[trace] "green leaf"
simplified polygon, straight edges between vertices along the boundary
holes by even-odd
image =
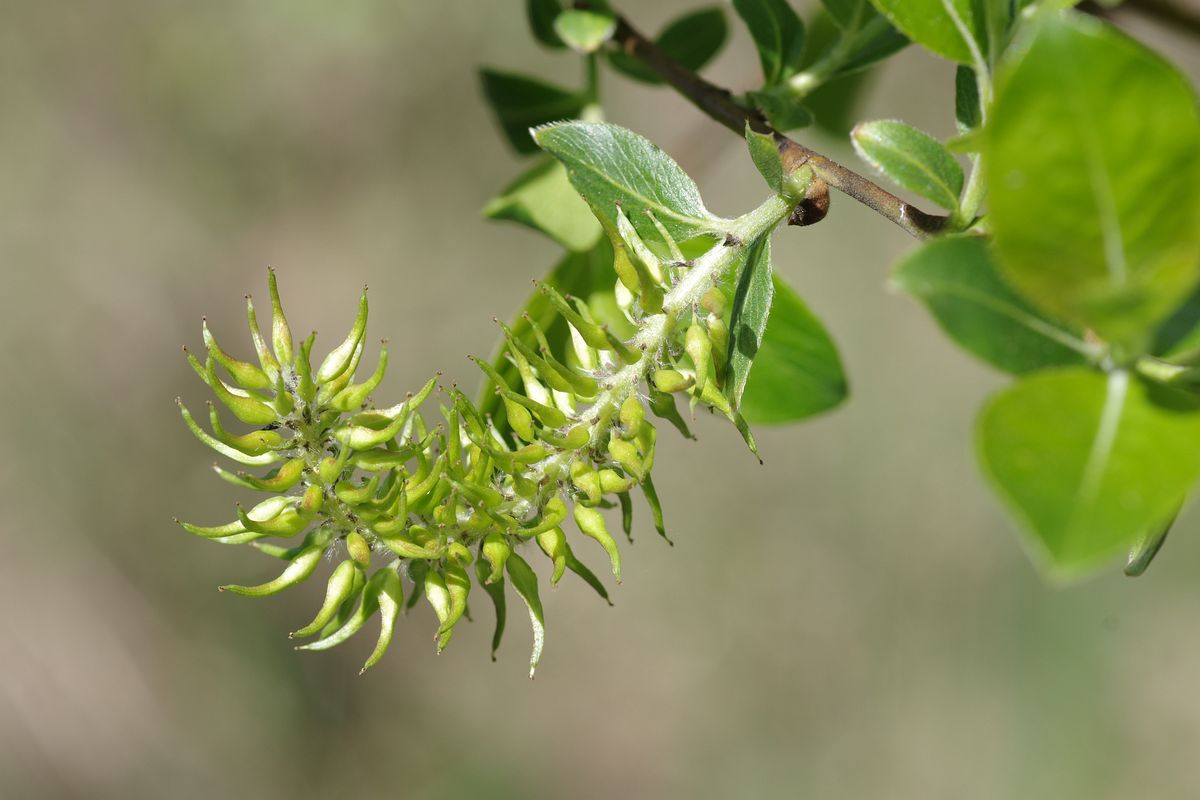
[[[1004,277],[1038,306],[1137,352],[1145,346],[1151,328],[1179,305],[1200,277],[1200,126],[1195,95],[1185,79],[1157,55],[1103,23],[1075,14],[1042,17],[1034,35],[999,74],[994,107],[984,139],[991,224]]]
[[[584,10],[572,9],[560,13],[554,21],[554,29],[560,39],[577,52],[587,54],[595,52],[611,37],[616,27],[616,18],[611,14]]]
[[[948,209],[956,209],[964,180],[963,170],[954,157],[939,141],[916,128],[895,120],[882,120],[857,124],[852,133],[852,141],[856,150],[861,157],[900,186],[924,197]]]
[[[957,67],[955,78],[955,108],[956,126],[959,133],[964,134],[979,127],[982,123],[980,99],[978,89],[978,84],[974,70],[969,67],[961,65]]]
[[[798,421],[834,408],[847,397],[848,387],[836,346],[820,321],[812,313],[800,297],[776,274],[773,278],[774,294],[770,315],[742,397],[741,410],[747,421],[757,424],[780,424]]]
[[[778,147],[772,135],[754,132],[747,124],[745,135],[752,160],[769,187],[778,195],[782,190],[782,163]]]
[[[565,164],[571,182],[587,202],[606,229],[615,230],[618,205],[623,209],[643,239],[657,240],[661,238],[645,211],[650,210],[678,242],[714,231],[722,222],[705,208],[695,183],[666,153],[643,137],[619,126],[605,123],[563,122],[544,126],[534,131],[534,138],[540,146]]]
[[[875,10],[867,0],[821,0],[821,4],[830,18],[841,30],[853,32],[861,29],[866,22],[876,15]]]
[[[728,32],[724,14],[720,8],[715,7],[691,12],[670,23],[658,36],[654,43],[671,59],[689,71],[698,72],[719,52],[727,37]],[[640,62],[621,51],[609,51],[610,64],[628,77],[650,84],[664,83],[656,74]]]
[[[784,79],[801,52],[804,44],[804,25],[786,0],[733,0],[734,9],[749,29],[760,59],[765,85],[772,85]]]
[[[544,233],[571,251],[583,251],[591,248],[601,236],[602,229],[587,205],[572,188],[563,165],[555,159],[545,159],[534,166],[507,187],[483,209],[483,214],[487,219],[513,221]]]
[[[533,78],[484,68],[480,70],[484,95],[494,112],[505,136],[518,153],[527,154],[537,152],[537,146],[530,135],[529,129],[550,122],[579,116],[587,102],[582,94],[565,90]]]
[[[904,259],[892,274],[892,283],[918,299],[928,308],[947,335],[966,350],[1004,371],[1019,374],[1051,366],[1083,364],[1090,348],[1076,331],[1045,317],[1014,292],[1000,279],[992,256],[984,239],[973,236],[947,236],[930,241]]]
[[[1146,531],[1171,516],[1200,475],[1200,412],[1174,410],[1151,399],[1145,386],[1122,370],[1105,375],[1079,367],[1035,373],[993,397],[983,409],[978,426],[978,444],[981,463],[1001,496],[1026,529],[1028,543],[1038,560],[1056,577],[1072,577],[1090,571],[1130,549],[1142,539]]]
[[[739,269],[736,290],[731,310],[726,374],[724,392],[734,410],[740,410],[741,401],[752,366],[760,348],[774,296],[769,236],[762,236],[754,241],[746,248],[744,260]]]
[[[535,38],[544,46],[556,49],[562,49],[565,45],[555,30],[554,25],[556,19],[563,10],[560,0],[526,0],[526,10],[528,22]]]
[[[823,79],[819,86],[809,90],[811,92],[824,87],[835,78],[854,74],[871,65],[892,55],[907,46],[909,40],[865,2],[861,7],[863,14],[861,25],[857,29],[843,30],[828,12],[822,8],[811,20],[807,29],[807,43],[799,65],[801,70],[808,71],[815,69]]]
[[[506,562],[506,569],[513,586],[528,608],[533,632],[533,645],[530,662],[530,678],[533,678],[542,653],[544,642],[544,616],[538,590],[536,575],[526,562],[517,553],[512,553]]]
[[[977,32],[981,26],[977,24],[973,10],[975,0],[871,0],[874,6],[898,29],[914,41],[936,54],[960,63],[970,64],[974,62],[971,48],[978,36]],[[984,0],[991,3],[997,0]]]

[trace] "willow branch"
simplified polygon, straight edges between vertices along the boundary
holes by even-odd
[[[824,182],[877,212],[917,238],[924,238],[942,229],[948,221],[946,217],[929,214],[895,196],[864,176],[793,140],[773,128],[767,119],[756,109],[744,107],[736,102],[729,91],[713,84],[678,63],[635,29],[623,18],[619,17],[613,40],[624,52],[642,63],[708,116],[739,135],[743,135],[746,127],[774,138],[782,156],[785,168],[794,169],[806,164]]]

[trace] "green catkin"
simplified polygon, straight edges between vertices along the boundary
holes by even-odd
[[[542,654],[544,622],[536,575],[514,549],[518,543],[533,540],[549,560],[552,587],[570,570],[611,604],[604,584],[575,555],[562,525],[572,516],[580,533],[600,544],[619,583],[622,557],[601,510],[620,506],[623,531],[632,542],[632,489],[642,486],[657,530],[665,538],[661,507],[651,477],[658,435],[647,410],[690,435],[671,394],[683,392],[729,417],[752,443],[747,427],[720,391],[728,332],[722,320],[729,300],[719,289],[697,286],[684,302],[672,299],[673,281],[696,275],[702,258],[687,262],[663,225],[649,218],[674,261],[661,262],[621,211],[612,237],[620,303],[637,332],[628,340],[616,336],[586,302],[541,283],[550,312],[517,331],[501,323],[513,384],[492,364],[473,358],[499,397],[495,419],[453,386],[437,408],[444,423],[428,426],[421,410],[437,385],[437,375],[402,403],[378,409],[371,401],[389,366],[386,341],[370,376],[354,382],[365,348],[368,307],[365,288],[347,336],[312,370],[315,333],[295,346],[273,271],[268,276],[272,315],[269,346],[261,334],[252,301],[247,296],[247,321],[259,365],[233,359],[203,324],[206,361],[185,352],[192,369],[248,431],[228,431],[210,403],[211,434],[179,403],[185,424],[201,442],[246,468],[236,472],[216,467],[219,476],[240,488],[272,495],[247,510],[238,504],[235,521],[211,527],[180,523],[190,534],[224,544],[249,543],[286,564],[277,577],[260,585],[222,587],[249,596],[270,595],[310,578],[328,554],[344,549],[345,556],[331,572],[318,612],[292,636],[314,639],[298,649],[324,650],[346,641],[378,614],[380,631],[363,671],[376,665],[389,646],[400,611],[425,596],[439,621],[434,637],[440,653],[467,612],[472,580],[485,589],[496,609],[493,658],[506,624],[505,590],[511,586],[525,603],[534,631],[531,676]],[[741,243],[724,242],[705,257],[733,265]],[[403,582],[414,585],[406,601]],[[232,383],[219,379],[218,366]]]

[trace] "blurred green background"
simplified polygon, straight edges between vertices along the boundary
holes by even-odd
[[[716,797],[958,798],[1195,798],[1200,790],[1200,608],[1198,516],[1186,515],[1150,573],[1135,582],[1114,573],[1066,591],[1042,584],[974,466],[971,423],[981,400],[1002,381],[946,343],[916,303],[884,291],[886,267],[912,244],[899,230],[839,195],[826,223],[779,236],[776,267],[799,287],[835,335],[851,376],[853,397],[840,411],[804,426],[759,432],[766,466],[748,456],[731,426],[700,420],[700,445],[663,435],[657,479],[677,548],[666,548],[641,521],[611,610],[574,579],[547,597],[548,648],[535,682],[525,678],[530,632],[515,611],[497,665],[487,659],[492,613],[482,605],[445,654],[434,656],[432,615],[424,606],[402,621],[386,661],[359,679],[366,638],[325,654],[294,653],[285,634],[312,615],[323,580],[265,602],[217,594],[217,583],[260,581],[278,565],[250,549],[216,547],[181,533],[170,517],[224,522],[240,494],[211,475],[210,454],[184,430],[172,398],[205,399],[178,347],[200,347],[199,317],[245,356],[242,294],[265,295],[265,266],[277,267],[293,327],[337,342],[352,318],[359,285],[372,286],[371,336],[391,339],[394,367],[379,396],[398,397],[441,368],[449,381],[476,382],[465,354],[491,352],[494,315],[510,316],[557,252],[529,231],[482,222],[478,209],[520,169],[481,104],[474,70],[481,62],[574,81],[577,61],[535,47],[517,2],[120,0],[80,3],[0,1],[0,408],[5,427],[0,464],[0,795],[6,798],[313,797],[509,798]],[[732,216],[758,202],[764,192],[740,142],[673,96],[607,78],[608,117],[656,140],[695,176],[713,210]],[[900,117],[940,135],[952,134],[953,68],[913,49],[874,81],[862,118]],[[758,70],[746,33],[731,21],[732,42],[709,73],[721,83],[749,88]],[[1194,41],[1135,24],[1195,78],[1200,60]],[[688,4],[641,1],[625,9],[651,31]],[[853,163],[847,143],[812,133],[803,139]],[[603,554],[579,548],[599,568]]]

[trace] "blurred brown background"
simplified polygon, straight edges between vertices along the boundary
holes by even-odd
[[[202,313],[229,348],[246,355],[241,295],[265,295],[265,265],[276,265],[294,328],[318,328],[327,347],[345,332],[361,283],[372,286],[372,337],[389,337],[397,352],[382,398],[416,387],[434,370],[474,383],[465,355],[493,348],[492,315],[509,316],[557,254],[533,233],[481,221],[478,209],[519,170],[480,101],[474,69],[481,62],[574,80],[577,62],[535,47],[517,2],[118,0],[82,3],[0,0],[0,447],[0,796],[7,798],[396,797],[426,798],[793,797],[882,798],[1194,798],[1200,793],[1200,541],[1195,513],[1182,520],[1159,562],[1137,582],[1113,573],[1068,591],[1042,585],[975,467],[971,443],[975,409],[1002,380],[948,345],[913,301],[884,291],[885,267],[912,244],[899,230],[839,196],[826,223],[779,236],[776,267],[801,289],[839,341],[855,393],[839,412],[800,427],[759,432],[767,465],[759,468],[730,426],[700,422],[700,445],[664,435],[657,478],[677,547],[665,548],[642,522],[611,610],[573,579],[547,597],[548,648],[535,682],[525,677],[529,633],[518,607],[497,665],[488,661],[489,607],[437,658],[427,608],[401,621],[388,659],[359,679],[368,636],[326,654],[293,653],[285,633],[309,618],[324,581],[263,601],[217,594],[218,582],[257,582],[278,567],[263,555],[191,539],[170,522],[173,514],[202,523],[225,521],[239,493],[210,474],[211,455],[184,430],[172,398],[199,404],[206,395],[178,352],[182,342],[198,348]],[[668,94],[607,78],[608,116],[653,138],[694,174],[714,211],[735,215],[764,194],[740,142]],[[862,117],[898,116],[943,136],[952,133],[952,68],[912,50],[876,81]],[[735,87],[750,87],[758,72],[747,34],[731,21],[732,41],[710,74]],[[1196,77],[1200,56],[1193,42],[1138,25]],[[688,4],[643,2],[626,9],[651,31]],[[805,139],[851,161],[847,144],[813,134]]]

